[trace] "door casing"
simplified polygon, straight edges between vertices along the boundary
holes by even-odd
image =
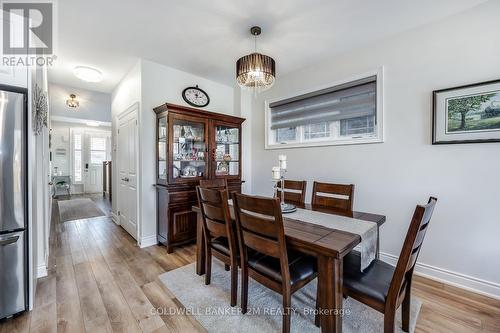
[[[117,128],[115,133],[116,137],[116,157],[115,161],[117,178],[116,183],[117,217],[117,222],[139,242],[141,233],[139,215],[140,205],[139,198],[140,180],[138,176],[139,172],[139,139],[138,126],[139,104],[135,103],[116,117]],[[124,144],[122,141],[124,133],[119,131],[129,130],[122,127],[125,123],[130,128],[131,124],[135,132],[135,135],[132,143],[135,151],[135,157],[130,165],[133,165],[135,169],[135,176],[131,179],[130,174],[126,175],[122,174],[124,159],[123,161],[122,151]],[[135,211],[131,217],[135,219],[135,225],[132,230],[131,223],[127,223],[129,218],[126,214],[128,214],[128,209],[131,203],[126,200],[135,200]],[[130,190],[131,185],[135,190],[135,195],[127,198],[126,189]],[[122,179],[129,178],[128,182]]]

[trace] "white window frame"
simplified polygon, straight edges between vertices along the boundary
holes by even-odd
[[[383,115],[384,103],[383,99],[384,83],[383,77],[384,69],[382,65],[380,68],[342,80],[304,91],[297,92],[293,94],[270,100],[265,100],[265,150],[306,147],[329,146],[376,143],[380,143],[384,142],[384,119]],[[271,120],[271,111],[269,105],[272,103],[329,88],[367,78],[375,75],[377,81],[376,88],[376,116],[377,122],[375,136],[371,137],[366,137],[356,138],[352,137],[340,138],[324,138],[310,139],[306,141],[294,142],[271,143],[273,132],[270,128]],[[304,136],[302,132],[303,128],[298,126],[298,136],[300,141]],[[340,131],[337,125],[330,129],[336,131]]]
[[[85,144],[84,132],[80,130],[76,129],[70,129],[70,151],[71,157],[70,170],[71,178],[72,183],[77,185],[79,184],[83,184],[84,182],[84,163],[83,165],[84,160]],[[77,134],[81,136],[81,147],[80,147],[82,167],[81,170],[81,179],[80,181],[76,181],[74,165],[75,165],[75,156],[74,139],[74,135]]]

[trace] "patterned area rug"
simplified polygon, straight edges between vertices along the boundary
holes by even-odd
[[[194,263],[160,275],[160,279],[184,306],[187,312],[193,315],[208,332],[280,332],[282,323],[281,309],[282,303],[280,295],[249,279],[249,291],[248,310],[247,314],[241,314],[239,306],[230,307],[230,275],[219,261],[214,260],[212,267],[212,274],[211,285],[207,286],[204,283],[204,276],[196,276]],[[343,331],[347,333],[370,332],[383,332],[383,315],[376,311],[348,297],[344,302]],[[314,324],[314,315],[316,291],[316,279],[292,296],[292,306],[291,327],[292,332],[320,332]],[[414,332],[418,315],[422,304],[420,300],[412,298],[410,322],[410,332]],[[399,308],[397,315],[396,332],[402,333],[401,324],[401,314]],[[164,313],[175,315],[179,311],[175,309],[156,309]]]
[[[90,218],[97,217],[106,215],[97,206],[91,199],[85,198],[76,199],[57,201],[58,207],[59,208],[60,222],[64,222],[69,221]]]

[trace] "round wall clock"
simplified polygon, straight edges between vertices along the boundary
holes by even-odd
[[[208,94],[197,86],[196,84],[196,87],[188,87],[183,90],[182,95],[182,96],[186,103],[187,103],[192,106],[197,107],[204,107],[208,105],[210,101]]]

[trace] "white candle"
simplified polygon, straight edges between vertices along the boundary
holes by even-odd
[[[286,170],[287,168],[287,163],[286,158],[285,160],[281,160],[279,161],[279,165],[282,170]]]
[[[283,154],[280,154],[278,157],[279,161],[279,165],[282,170],[286,170],[287,168],[287,156]]]
[[[272,174],[273,180],[280,180],[281,178],[281,171],[280,167],[273,167],[272,170]]]

